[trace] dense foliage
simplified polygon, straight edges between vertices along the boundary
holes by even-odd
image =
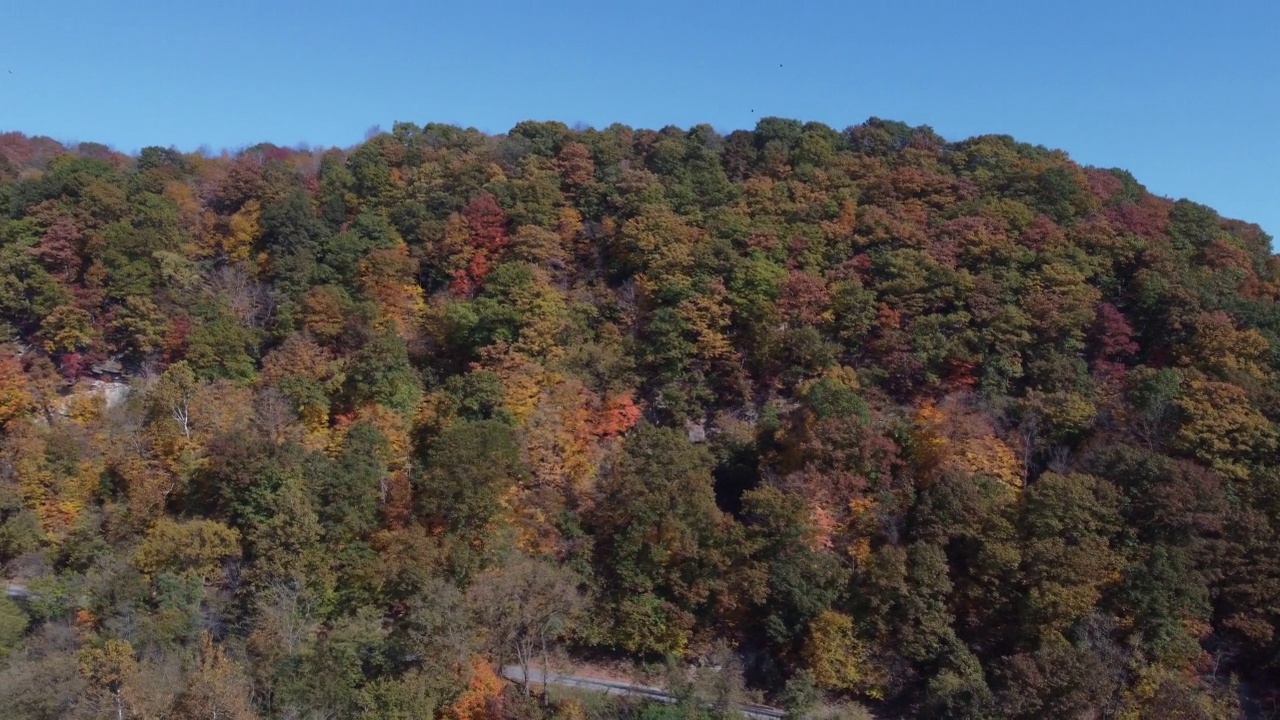
[[[540,708],[493,675],[498,665],[537,663],[548,647],[595,659],[705,661],[793,709],[825,700],[858,701],[878,714],[926,717],[1228,717],[1280,701],[1280,264],[1261,230],[1191,202],[1153,197],[1125,171],[1079,167],[1063,154],[995,135],[948,143],[929,130],[874,119],[845,131],[769,117],[752,131],[585,129],[527,121],[500,137],[443,125],[400,124],[345,152],[259,146],[221,158],[148,147],[136,157],[8,133],[0,143],[0,553],[12,600],[0,599],[0,690],[7,717],[446,718],[587,717],[578,700]],[[710,701],[642,711],[651,718],[719,713]]]

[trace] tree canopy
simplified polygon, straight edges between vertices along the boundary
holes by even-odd
[[[588,128],[525,121],[504,134],[404,121],[350,149],[291,149],[264,144],[219,156],[152,147],[133,155],[0,133],[0,567],[16,598],[0,600],[0,691],[9,717],[197,717],[578,718],[586,712],[576,699],[541,704],[503,685],[496,666],[513,658],[526,670],[553,655],[698,667],[671,681],[681,700],[671,708],[617,703],[611,717],[722,717],[744,691],[795,708],[862,703],[883,717],[1225,717],[1280,702],[1280,265],[1263,231],[1193,202],[1153,196],[1127,171],[1080,166],[1063,153],[994,134],[950,142],[929,129],[875,118],[846,129],[768,117],[751,130]]]

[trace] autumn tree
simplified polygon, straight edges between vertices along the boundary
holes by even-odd
[[[603,572],[603,596],[614,623],[611,632],[614,642],[631,652],[663,654],[682,651],[700,614],[709,611],[718,594],[728,592],[726,572],[732,562],[728,518],[716,508],[711,481],[709,454],[672,430],[641,425],[628,437],[622,457],[602,480],[599,491],[607,501],[598,501],[590,518],[591,528],[601,540],[597,545],[597,565]]]
[[[231,720],[252,720],[259,716],[254,712],[250,699],[250,685],[243,672],[210,637],[207,632],[201,635],[199,655],[190,682],[174,703],[174,717],[192,719],[210,717],[227,718]]]
[[[126,695],[137,675],[138,664],[133,647],[127,641],[115,639],[105,641],[100,647],[89,646],[78,652],[78,661],[81,675],[89,682],[92,689],[103,697],[112,709],[117,720],[124,720],[128,713],[129,701]]]
[[[522,686],[527,694],[530,688],[529,668],[536,661],[540,661],[545,699],[549,671],[547,646],[566,635],[585,603],[578,586],[580,581],[572,573],[542,559],[518,556],[500,568],[490,571],[479,577],[470,589],[471,603],[476,609],[480,626],[486,629],[493,654],[501,667],[507,658],[514,658],[522,671]]]

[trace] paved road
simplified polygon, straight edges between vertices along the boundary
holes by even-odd
[[[675,698],[660,688],[556,673],[547,673],[547,684],[575,688],[615,695],[623,695],[638,696],[660,702],[675,702]],[[744,703],[738,707],[743,715],[754,720],[777,720],[784,717],[785,712],[779,709],[756,704]],[[508,666],[503,669],[503,677],[519,682],[523,680],[520,666]],[[534,686],[543,682],[541,668],[529,667],[529,683]]]

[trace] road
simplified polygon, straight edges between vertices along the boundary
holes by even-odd
[[[675,698],[662,689],[649,686],[554,673],[547,673],[547,684],[582,689],[607,694],[637,696],[660,702],[675,703]],[[785,712],[780,709],[745,702],[738,707],[743,715],[754,720],[777,720],[785,716]],[[517,682],[523,680],[520,666],[508,666],[503,669],[503,676]],[[543,680],[541,668],[529,667],[529,682],[531,686],[541,684]]]

